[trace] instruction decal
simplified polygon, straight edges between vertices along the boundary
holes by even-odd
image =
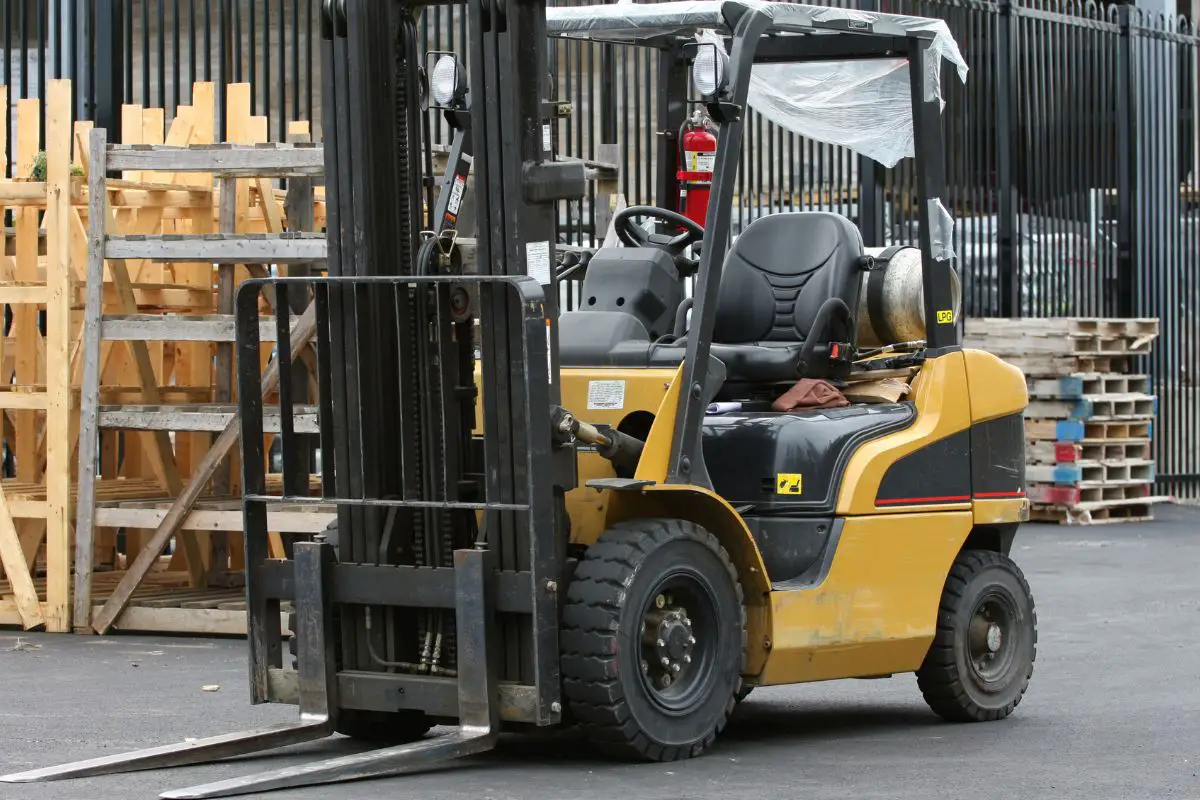
[[[778,473],[776,479],[776,493],[784,495],[798,495],[802,494],[802,474],[796,473]]]
[[[589,382],[587,405],[588,410],[601,410],[618,411],[624,408],[625,380],[594,380]]]
[[[939,310],[937,313],[937,324],[954,324],[954,314],[952,310]]]
[[[692,152],[691,172],[705,172],[710,173],[715,171],[715,165],[716,153],[706,153]]]
[[[552,126],[547,123],[542,125],[542,143],[543,151],[547,153],[551,152],[553,148]]]
[[[527,275],[537,280],[540,285],[547,286],[551,284],[551,270],[550,247],[549,241],[541,241],[537,242],[527,242],[526,247],[526,257]]]
[[[454,182],[451,188],[451,193],[447,205],[447,216],[456,218],[459,212],[465,189],[466,179],[461,175],[456,175]]]

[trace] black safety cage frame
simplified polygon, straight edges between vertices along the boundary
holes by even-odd
[[[934,252],[929,214],[934,201],[942,202],[947,192],[939,91],[928,91],[925,75],[938,74],[933,31],[909,29],[904,36],[876,30],[874,23],[859,18],[808,22],[808,32],[797,31],[794,23],[781,30],[766,11],[730,0],[720,9],[730,36],[725,40],[730,72],[718,97],[703,99],[713,119],[722,120],[699,266],[694,285],[694,302],[667,476],[668,483],[710,485],[699,441],[706,408],[723,375],[721,365],[709,357],[723,265],[731,239],[731,228],[751,74],[753,64],[907,58],[909,65],[915,146],[914,164],[919,211],[918,242],[923,264],[923,295],[927,331],[926,358],[933,358],[962,347],[962,321],[954,311],[959,305],[953,291],[951,260]],[[689,35],[623,37],[606,35],[603,18],[590,22],[589,33],[554,31],[564,39],[586,39],[612,44],[660,49],[656,199],[664,205],[675,191],[674,165],[678,163],[678,141],[670,134],[683,126],[689,109],[689,71],[696,52],[695,39]],[[882,187],[875,195],[863,198],[865,203],[883,204]]]

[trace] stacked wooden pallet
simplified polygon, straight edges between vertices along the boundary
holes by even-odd
[[[1152,454],[1153,423],[1158,404],[1147,376],[1133,372],[1136,357],[1147,355],[1158,334],[1158,320],[1075,318],[1001,320],[981,317],[966,321],[966,344],[997,354],[1027,375],[1030,399],[1026,412],[1027,478],[1032,520],[1072,524],[1143,521],[1152,518],[1152,506],[1169,498],[1154,496],[1155,466]]]

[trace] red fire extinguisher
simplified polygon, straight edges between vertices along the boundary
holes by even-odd
[[[698,110],[682,127],[680,139],[680,167],[677,173],[680,193],[680,209],[684,215],[702,227],[705,226],[714,169],[717,146],[717,138],[714,126],[702,111]]]

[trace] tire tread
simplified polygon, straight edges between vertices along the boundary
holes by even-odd
[[[564,694],[573,714],[592,741],[613,755],[651,761],[673,761],[702,754],[723,730],[736,703],[735,697],[740,689],[740,675],[720,719],[697,741],[687,745],[667,746],[652,741],[637,725],[625,697],[619,676],[617,658],[619,617],[629,585],[640,563],[656,549],[674,540],[689,539],[701,542],[718,557],[736,589],[742,634],[741,658],[744,665],[746,641],[744,595],[737,573],[728,555],[715,536],[691,522],[671,519],[640,519],[616,524],[605,532],[580,561],[567,593],[561,638]]]
[[[960,554],[954,563],[947,578],[938,610],[938,622],[934,640],[917,675],[918,686],[927,704],[937,715],[950,722],[974,722],[999,720],[1009,716],[1021,701],[1029,685],[1036,656],[1036,612],[1028,583],[1020,569],[1009,557],[995,551],[981,550],[967,550]],[[972,579],[983,571],[993,567],[1003,569],[1014,577],[1030,602],[1033,641],[1030,660],[1025,675],[1021,677],[1021,689],[1011,701],[1001,708],[987,709],[972,701],[965,685],[966,678],[960,672],[956,656],[955,618]]]

